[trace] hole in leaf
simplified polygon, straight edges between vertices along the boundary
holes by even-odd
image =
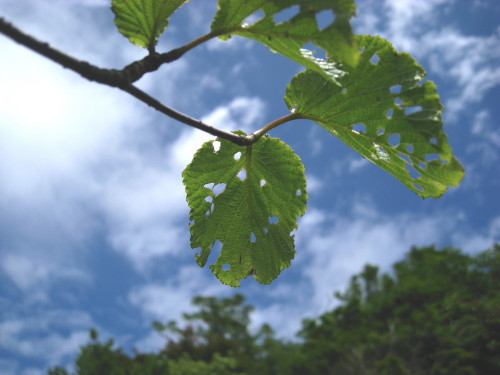
[[[360,133],[365,133],[366,131],[366,127],[365,125],[360,123],[355,123],[357,124],[352,125],[352,131],[359,134]]]
[[[291,113],[295,113],[297,109],[297,105],[293,105],[290,110]]]
[[[260,182],[260,185],[261,187],[265,185],[266,184],[266,180],[262,179]]]
[[[209,189],[213,189],[214,185],[214,183],[207,183],[209,184],[205,184],[204,187]]]
[[[383,128],[379,128],[377,132],[378,137],[379,136],[384,134],[385,133],[385,129]]]
[[[413,153],[414,149],[414,148],[412,144],[408,144],[407,146],[406,144],[406,148],[409,153]]]
[[[215,207],[214,204],[215,203],[212,203],[210,209],[211,212],[213,212]]]
[[[363,48],[362,46],[359,50],[359,53],[363,53],[365,49],[364,45]]]
[[[237,177],[242,181],[244,181],[246,178],[246,170],[243,168],[238,172]]]
[[[388,140],[389,144],[393,146],[394,147],[398,146],[400,142],[400,135],[397,133],[393,133],[389,135]]]
[[[245,28],[245,24],[248,28],[248,26],[253,24],[259,21],[263,18],[264,18],[265,14],[261,9],[258,9],[250,15],[243,20],[242,24]]]
[[[380,59],[378,55],[376,54],[375,54],[370,58],[370,62],[375,65],[377,64]]]
[[[421,161],[419,161],[418,164],[420,168],[424,169],[428,166],[427,165],[425,162]]]
[[[394,102],[396,106],[400,108],[402,103],[401,99],[398,97],[394,99]]]
[[[437,144],[437,139],[433,137],[429,139],[429,142],[432,144]]]
[[[268,229],[266,226],[264,229],[264,233],[268,233]]]
[[[218,141],[213,141],[212,146],[213,144],[214,152],[218,152],[220,148],[220,142]]]
[[[302,192],[299,188],[296,192],[296,196],[301,196],[302,194]]]
[[[227,271],[230,270],[230,265],[227,263],[226,263],[221,266],[221,267],[223,271]]]
[[[348,90],[344,87],[345,88],[342,88],[341,92],[344,93],[348,92],[346,91]]]
[[[277,223],[279,220],[280,219],[276,216],[272,216],[268,218],[269,223],[274,224],[272,223]]]
[[[391,87],[390,88],[390,92],[394,94],[400,93],[401,91],[402,86],[400,84],[396,84],[398,85],[395,85]]]
[[[241,156],[241,152],[238,152],[234,154],[234,158],[235,160],[239,160]]]
[[[398,156],[405,161],[410,164],[412,163],[410,158],[406,155],[402,153],[399,153]]]
[[[417,190],[422,191],[424,190],[421,186],[415,183],[413,183],[413,185]]]
[[[250,241],[252,242],[256,242],[256,237],[254,233],[252,232],[250,235]]]
[[[213,197],[211,196],[207,196],[205,199],[205,201],[210,202],[212,202],[213,201]]]
[[[391,108],[387,110],[386,113],[386,117],[391,118],[393,113],[393,109]]]
[[[317,25],[320,30],[322,30],[332,24],[335,20],[335,16],[332,10],[322,10],[324,11],[317,12],[315,16]]]
[[[405,114],[407,115],[418,112],[422,111],[422,106],[408,106],[403,110],[405,110]]]
[[[211,212],[209,209],[207,212],[206,210],[206,216],[209,216]]]
[[[210,253],[208,258],[207,261],[208,264],[214,264],[219,257],[221,253],[223,245],[221,241],[217,239],[214,242],[210,248]]]
[[[425,160],[428,161],[437,160],[439,159],[439,155],[435,153],[430,153],[425,155]]]
[[[287,21],[297,15],[300,11],[300,6],[298,5],[294,5],[292,6],[287,8],[274,14],[273,18],[275,23],[276,24],[281,23]]]
[[[226,184],[224,183],[218,183],[220,184],[216,184],[213,188],[213,192],[216,197],[222,193],[225,189],[226,188]]]
[[[420,177],[421,175],[414,167],[412,164],[406,164],[406,167],[408,171],[411,178],[416,179]]]

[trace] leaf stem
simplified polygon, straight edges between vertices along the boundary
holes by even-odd
[[[256,131],[250,134],[254,139],[254,142],[258,140],[261,136],[268,132],[272,129],[287,122],[298,119],[305,118],[299,113],[291,113],[286,115],[285,115],[274,120],[263,126],[263,127]]]

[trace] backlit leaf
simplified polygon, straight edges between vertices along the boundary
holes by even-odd
[[[429,81],[421,82],[426,74],[410,55],[397,52],[387,40],[374,36],[357,36],[357,43],[363,50],[357,67],[343,66],[344,74],[339,74],[338,81],[341,86],[337,86],[316,72],[311,70],[300,73],[293,78],[286,91],[285,100],[289,108],[303,117],[313,120],[341,139],[368,159],[388,171],[413,191],[424,197],[430,196],[439,197],[445,192],[448,186],[457,186],[464,174],[463,168],[453,155],[442,127],[441,115],[443,108],[440,102],[434,83]],[[343,67],[337,63],[338,70]],[[336,65],[330,61],[324,62]]]
[[[183,179],[190,209],[191,227],[191,247],[202,249],[196,257],[199,265],[204,267],[216,242],[221,242],[220,254],[210,267],[212,271],[222,282],[232,286],[239,286],[239,280],[251,275],[261,283],[269,283],[277,277],[281,270],[289,266],[294,256],[294,236],[289,233],[297,227],[297,218],[304,214],[306,206],[306,186],[303,166],[298,156],[284,143],[278,139],[265,136],[251,146],[243,147],[219,138],[215,141],[221,145],[215,148],[214,141],[206,142],[197,152],[192,161],[183,172]]]
[[[355,15],[355,6],[353,0],[250,0],[246,1],[236,0],[219,0],[218,9],[212,24],[212,31],[224,33],[221,38],[226,39],[233,35],[238,35],[256,40],[268,46],[272,51],[277,52],[323,74],[323,70],[319,69],[314,61],[303,55],[305,43],[312,42],[318,47],[318,53],[322,49],[330,56],[351,65],[355,65],[359,55],[354,39],[350,22],[350,18]],[[334,20],[323,29],[318,26],[316,16],[320,13],[324,14],[328,11]],[[275,21],[275,17],[292,9],[297,9],[297,14],[288,19]]]
[[[139,46],[150,49],[154,48],[158,38],[167,26],[170,15],[184,3],[189,0],[113,0],[111,7],[115,15],[115,23],[119,31],[133,43]]]

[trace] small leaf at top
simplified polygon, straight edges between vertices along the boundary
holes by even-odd
[[[303,46],[310,41],[326,52],[326,54],[350,65],[356,65],[359,56],[349,19],[356,14],[354,0],[270,0],[266,1],[258,0],[218,0],[218,9],[212,24],[212,31],[223,34],[221,38],[226,39],[233,35],[238,35],[256,40],[269,47],[272,51],[277,52],[309,68],[314,69],[324,74],[314,61],[303,55]],[[334,18],[331,24],[323,28],[319,27],[316,20],[316,15],[323,11],[331,11]],[[294,6],[299,8],[298,13],[290,19],[282,21],[275,21],[274,17],[281,12]],[[246,18],[252,22],[252,15],[263,11],[263,17],[249,24],[245,23]]]
[[[243,147],[219,138],[220,147],[214,149],[214,141],[206,142],[197,152],[192,161],[183,172],[183,179],[190,209],[191,227],[191,247],[202,249],[197,256],[197,263],[201,266],[205,265],[217,240],[222,246],[214,264],[210,265],[211,270],[223,283],[233,286],[239,286],[239,280],[251,275],[261,283],[269,283],[277,277],[281,270],[289,266],[294,256],[294,236],[289,234],[297,227],[297,218],[304,214],[306,206],[306,186],[304,168],[299,158],[290,147],[278,139],[264,136],[251,146]]]
[[[169,17],[184,3],[189,0],[112,0],[111,8],[115,15],[115,23],[120,33],[129,39],[133,43],[137,45],[152,50],[156,44],[158,38],[167,26]]]
[[[357,36],[357,43],[363,50],[357,67],[343,66],[344,73],[338,76],[339,87],[315,71],[307,70],[295,76],[287,87],[285,100],[289,108],[302,117],[310,119],[321,125],[364,156],[393,175],[413,191],[424,197],[439,197],[445,192],[448,186],[457,186],[464,174],[463,168],[453,155],[445,133],[442,128],[441,114],[443,109],[434,83],[429,81],[421,82],[425,75],[424,71],[409,54],[397,52],[387,40],[376,36]],[[335,64],[331,60],[324,63]],[[343,68],[338,63],[337,68]]]

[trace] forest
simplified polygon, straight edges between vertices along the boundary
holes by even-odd
[[[388,273],[380,273],[378,266],[367,264],[360,273],[353,275],[345,292],[334,292],[338,302],[335,308],[317,317],[305,319],[292,341],[277,337],[269,325],[265,323],[256,330],[250,329],[252,306],[245,303],[245,296],[238,294],[225,298],[198,296],[191,300],[197,311],[183,314],[183,321],[152,322],[153,328],[166,339],[164,347],[156,353],[143,353],[135,350],[128,354],[111,339],[102,342],[96,329],[90,329],[90,340],[80,351],[74,363],[74,373],[58,366],[48,370],[48,375],[93,375],[97,374],[118,375],[272,375],[332,375],[336,374],[395,375],[399,374],[426,375],[493,375],[500,372],[500,245],[496,244],[491,249],[472,255],[451,247],[438,249],[434,246],[412,248],[401,261],[394,264]]]

